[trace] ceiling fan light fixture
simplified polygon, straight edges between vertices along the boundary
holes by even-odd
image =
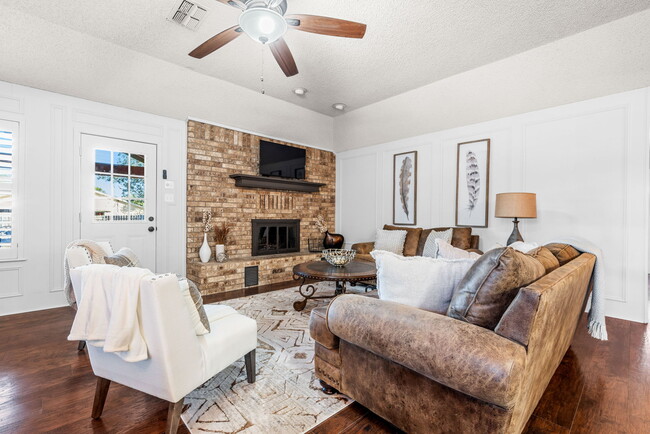
[[[265,44],[274,42],[284,35],[287,29],[287,24],[282,15],[275,11],[264,7],[254,7],[243,11],[239,18],[239,25],[246,34],[254,40],[260,43]]]

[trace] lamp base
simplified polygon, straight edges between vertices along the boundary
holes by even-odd
[[[509,245],[515,242],[520,241],[524,241],[522,236],[518,229],[518,225],[519,221],[516,217],[513,221],[514,226],[511,234],[507,241],[507,245]]]

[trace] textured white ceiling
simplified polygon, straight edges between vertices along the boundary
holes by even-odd
[[[455,0],[414,0],[403,2],[392,0],[332,0],[326,1],[288,0],[288,14],[299,13],[329,16],[367,23],[368,29],[365,38],[360,40],[329,37],[291,30],[284,37],[293,52],[300,74],[286,79],[267,48],[243,36],[202,60],[193,59],[186,54],[209,37],[237,23],[238,10],[212,0],[197,0],[209,11],[198,32],[191,31],[165,19],[179,0],[115,0],[107,1],[69,0],[0,0],[0,4],[161,59],[258,91],[263,67],[264,87],[267,94],[328,115],[340,114],[330,107],[334,102],[344,102],[352,110],[479,66],[487,64],[634,13],[650,7],[650,0]],[[310,91],[304,98],[291,93],[294,87],[305,87]]]

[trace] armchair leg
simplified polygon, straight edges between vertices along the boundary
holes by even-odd
[[[183,408],[184,398],[175,403],[169,402],[168,412],[165,434],[176,434],[177,432],[180,420],[180,416]]]
[[[247,376],[247,381],[250,383],[254,383],[256,379],[256,351],[255,349],[245,355],[245,364]]]
[[[83,351],[85,349],[86,345],[86,341],[79,341],[78,344],[78,351]]]
[[[97,376],[97,382],[94,400],[92,412],[92,418],[97,419],[101,417],[111,381]]]

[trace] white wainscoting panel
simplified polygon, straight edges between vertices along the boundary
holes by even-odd
[[[603,249],[606,274],[607,315],[640,322],[648,322],[648,241],[649,153],[650,89],[637,90],[525,114],[340,153],[336,158],[341,161],[338,191],[342,197],[338,207],[349,207],[355,211],[339,210],[339,227],[349,241],[371,241],[374,229],[392,221],[392,154],[418,149],[418,227],[452,226],[455,221],[457,143],[486,138],[491,138],[488,227],[472,229],[481,236],[481,249],[488,250],[497,243],[504,244],[512,229],[511,219],[494,217],[495,196],[501,192],[529,191],[537,194],[538,218],[521,221],[520,230],[527,241],[543,243],[557,237],[570,236],[585,238]],[[378,186],[373,216],[368,190],[373,182]],[[373,155],[379,160],[374,175],[371,170]],[[367,228],[374,221],[376,227]]]
[[[0,299],[15,297],[21,297],[23,293],[20,280],[20,274],[21,268],[17,267],[8,267],[6,268],[0,268],[0,283]]]

